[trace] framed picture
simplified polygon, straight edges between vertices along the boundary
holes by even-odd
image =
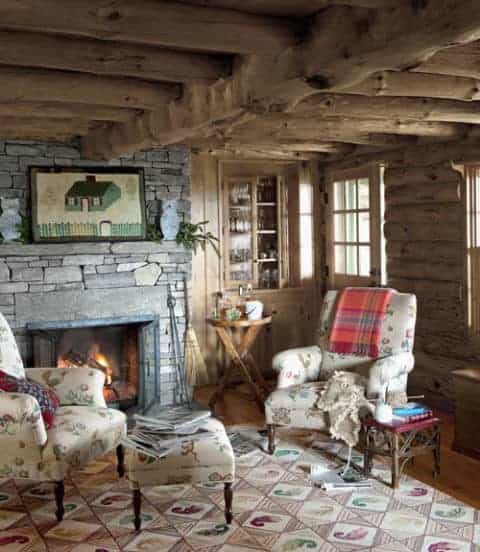
[[[125,241],[146,239],[146,224],[143,171],[138,169],[114,168],[89,170],[84,168],[52,168],[40,167],[30,169],[32,208],[32,234],[34,242],[105,241]]]

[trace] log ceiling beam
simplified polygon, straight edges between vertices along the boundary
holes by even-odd
[[[129,123],[114,126],[111,130],[94,131],[83,140],[84,153],[96,157],[110,157],[151,145],[164,145],[179,142],[188,143],[188,139],[210,135],[213,131],[231,126],[246,117],[254,117],[267,112],[292,110],[300,101],[320,90],[338,92],[349,88],[351,93],[372,94],[369,88],[365,93],[359,84],[379,71],[405,69],[429,58],[437,51],[454,43],[465,43],[480,38],[480,3],[476,0],[444,0],[441,5],[432,2],[422,3],[398,2],[392,9],[375,11],[345,6],[333,6],[319,12],[313,19],[307,38],[300,44],[287,48],[277,56],[249,56],[237,61],[231,78],[222,79],[210,86],[193,84],[186,89],[182,99],[136,118]],[[462,89],[462,93],[469,99],[475,97],[476,91]],[[356,86],[360,91],[351,90]]]
[[[0,68],[0,102],[18,101],[25,102],[29,101],[78,103],[138,109],[156,109],[179,95],[180,88],[174,85],[148,82],[124,78],[110,78],[87,74],[45,70],[36,70]]]
[[[475,41],[470,43],[458,46],[447,48],[438,52],[429,59],[411,70],[415,72],[420,72],[459,76],[480,79],[480,41]]]
[[[36,0],[1,0],[0,5],[0,26],[9,29],[23,30],[75,35],[114,41],[130,42],[194,50],[236,53],[262,53],[267,54],[280,51],[294,44],[296,40],[293,23],[289,20],[261,15],[254,15],[226,9],[192,6],[175,2],[160,2],[156,0],[111,0],[107,2],[100,0],[70,0],[66,2],[55,0],[43,0],[40,9]]]
[[[13,101],[9,102],[0,103],[0,117],[19,117],[24,118],[31,117],[36,118],[61,119],[76,118],[86,120],[109,122],[125,122],[131,119],[138,112],[133,109],[109,107],[110,106],[54,102],[29,102]]]
[[[37,33],[0,30],[0,64],[90,73],[107,76],[133,77],[148,80],[155,80],[175,82],[185,82],[193,80],[212,82],[230,73],[230,63],[227,57],[182,52],[143,45],[120,43]]]
[[[28,118],[0,116],[0,123],[1,135],[3,139],[20,139],[43,140],[53,140],[64,141],[72,139],[74,137],[83,135],[96,126],[89,121],[80,119],[40,118]]]
[[[357,95],[335,94],[324,94],[320,93],[309,97],[298,105],[293,113],[297,116],[308,117],[323,117],[340,116],[390,120],[395,119],[438,122],[457,122],[471,124],[480,124],[480,105],[476,102],[468,102],[428,98],[388,97],[377,96],[369,97]]]

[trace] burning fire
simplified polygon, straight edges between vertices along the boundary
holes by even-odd
[[[106,378],[105,380],[105,384],[107,385],[111,385],[112,381],[112,371],[109,365],[107,358],[101,353],[96,353],[94,358],[96,362],[104,368]]]
[[[105,385],[110,386],[112,383],[112,369],[106,356],[100,352],[100,348],[98,343],[94,343],[91,347],[87,354],[79,354],[78,352],[71,350],[65,355],[58,358],[57,366],[61,368],[70,367],[74,366],[78,367],[101,368],[105,374]]]

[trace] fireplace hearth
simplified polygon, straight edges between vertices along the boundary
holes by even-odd
[[[98,369],[105,373],[104,395],[108,406],[122,409],[144,412],[158,400],[160,394],[159,385],[160,356],[159,351],[159,319],[152,315],[54,322],[30,322],[26,328],[32,333],[34,367],[85,367]]]

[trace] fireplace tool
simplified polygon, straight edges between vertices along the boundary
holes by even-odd
[[[187,404],[189,408],[191,408],[191,404],[186,382],[184,366],[184,362],[175,313],[176,300],[172,292],[171,285],[167,284],[167,305],[169,310],[170,328],[171,338],[172,358],[174,359],[175,381],[175,389],[174,391],[176,404]]]

